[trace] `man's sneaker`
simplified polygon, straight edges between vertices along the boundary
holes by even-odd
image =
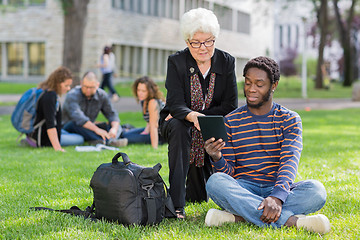
[[[108,145],[116,147],[123,147],[128,145],[128,139],[126,138],[122,138],[120,139],[113,139],[109,140]]]
[[[299,228],[301,227],[309,231],[322,234],[328,233],[331,229],[330,221],[329,220],[326,216],[322,214],[318,214],[318,215],[307,216],[299,218],[298,217],[297,223],[297,227]]]
[[[207,213],[205,220],[205,225],[208,226],[219,226],[225,223],[230,222],[235,222],[235,215],[232,214],[228,212],[215,209],[210,209]]]
[[[96,146],[98,144],[105,144],[105,141],[101,139],[99,140],[93,140],[87,141],[88,144],[92,146]]]

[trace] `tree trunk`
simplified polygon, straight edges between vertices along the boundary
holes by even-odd
[[[87,20],[87,7],[90,0],[61,0],[62,5],[64,13],[64,38],[63,61],[63,65],[69,68],[72,72],[74,77],[73,80],[73,85],[79,84],[80,80],[80,74],[82,62],[83,44],[84,32]]]
[[[317,10],[318,28],[320,31],[320,40],[318,48],[318,58],[316,75],[315,88],[319,89],[323,88],[323,80],[324,78],[322,70],[322,66],[324,63],[324,49],[326,44],[328,20],[328,1],[326,0],[321,0],[320,6]]]
[[[352,52],[353,46],[352,47],[353,44],[351,40],[351,26],[353,19],[354,13],[354,9],[357,0],[352,0],[352,4],[348,12],[348,16],[346,22],[342,20],[340,13],[340,11],[338,5],[338,0],[333,0],[333,3],[336,17],[338,25],[340,35],[340,39],[343,50],[344,60],[344,70],[343,75],[344,77],[343,86],[351,86],[353,81],[354,81],[354,53]]]

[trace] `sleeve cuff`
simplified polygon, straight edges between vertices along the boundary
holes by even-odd
[[[284,203],[286,200],[289,194],[288,191],[284,190],[282,187],[278,186],[275,186],[271,194],[269,195],[275,197],[279,199]]]
[[[223,159],[223,155],[220,160],[216,162],[213,161],[211,157],[210,156],[211,163],[214,167],[216,169],[220,169],[224,168],[224,167],[226,163],[224,157]]]

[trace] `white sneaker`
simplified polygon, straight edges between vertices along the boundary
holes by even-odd
[[[307,216],[299,218],[298,218],[297,222],[297,226],[298,228],[301,227],[309,231],[322,234],[328,233],[331,229],[330,221],[329,220],[326,216],[322,214],[318,214],[318,215]]]
[[[230,222],[235,222],[235,216],[232,214],[226,211],[223,211],[215,209],[210,209],[207,213],[205,220],[205,225],[208,226],[219,226],[225,223]]]

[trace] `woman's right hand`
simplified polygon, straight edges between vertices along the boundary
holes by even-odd
[[[198,120],[198,116],[205,116],[204,114],[194,111],[191,112],[184,118],[188,121],[193,123],[196,128],[200,131],[200,128]]]
[[[165,121],[167,121],[173,118],[171,114],[167,114],[169,115],[165,118]]]

